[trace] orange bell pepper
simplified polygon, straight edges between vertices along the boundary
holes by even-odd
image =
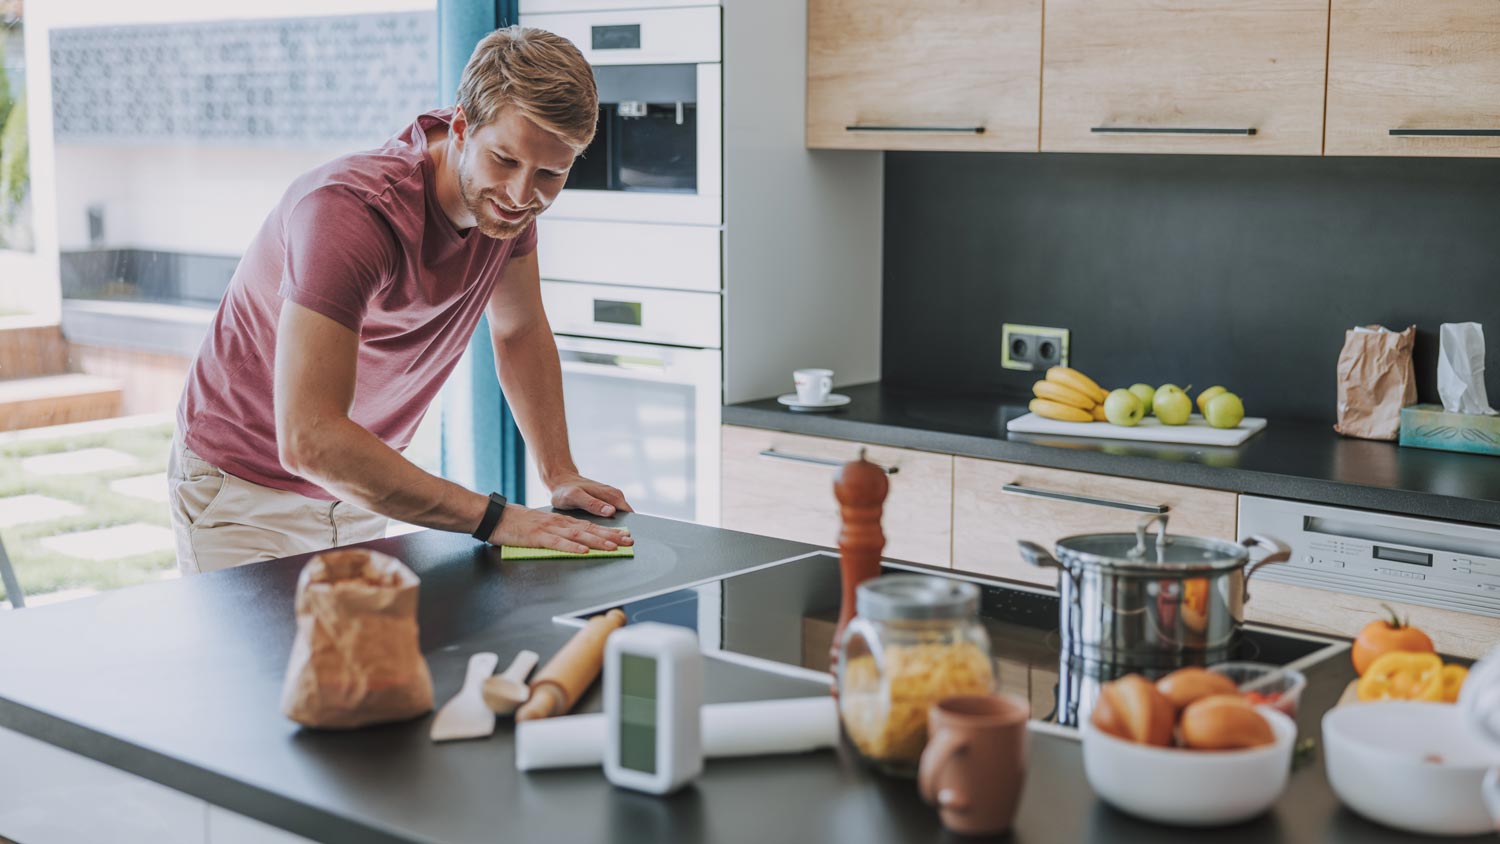
[[[1463,666],[1455,664],[1448,664],[1443,666],[1441,675],[1443,688],[1443,701],[1456,704],[1462,686],[1468,676],[1468,669]]]
[[[1443,701],[1443,678],[1443,665],[1440,658],[1434,654],[1396,651],[1381,655],[1370,664],[1358,682],[1357,691],[1358,700],[1365,702],[1387,700]]]

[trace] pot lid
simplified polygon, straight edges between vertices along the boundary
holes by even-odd
[[[1143,573],[1170,571],[1175,573],[1200,571],[1206,573],[1229,570],[1243,566],[1249,559],[1248,549],[1242,544],[1218,539],[1167,534],[1167,515],[1155,515],[1140,522],[1134,533],[1087,534],[1063,538],[1057,542],[1056,550],[1060,561],[1071,568],[1074,564]],[[1147,533],[1153,522],[1158,528],[1154,533]]]

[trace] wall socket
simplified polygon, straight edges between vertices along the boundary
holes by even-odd
[[[1068,366],[1069,329],[1005,323],[1002,328],[1004,353],[1002,366],[1007,369],[1029,371],[1046,370],[1052,366]]]

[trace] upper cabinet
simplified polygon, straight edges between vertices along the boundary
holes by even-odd
[[[813,148],[962,151],[1037,151],[1043,0],[808,0],[807,146]]]
[[[1331,7],[1325,153],[1333,155],[1500,156],[1500,1],[1486,0],[1333,0]]]
[[[1044,39],[1041,147],[1042,151],[1317,155],[1321,153],[1329,0],[1047,0]]]

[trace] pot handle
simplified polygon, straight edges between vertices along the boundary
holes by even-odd
[[[1263,566],[1288,561],[1291,555],[1291,549],[1280,541],[1261,535],[1253,535],[1242,540],[1242,544],[1248,548],[1254,548],[1258,547],[1271,549],[1268,554],[1252,563],[1245,571],[1245,580],[1247,584],[1241,600],[1247,601],[1251,598],[1248,589],[1248,579]]]
[[[1053,567],[1066,571],[1066,567],[1039,545],[1029,541],[1020,540],[1018,546],[1022,557],[1033,566],[1038,568]]]

